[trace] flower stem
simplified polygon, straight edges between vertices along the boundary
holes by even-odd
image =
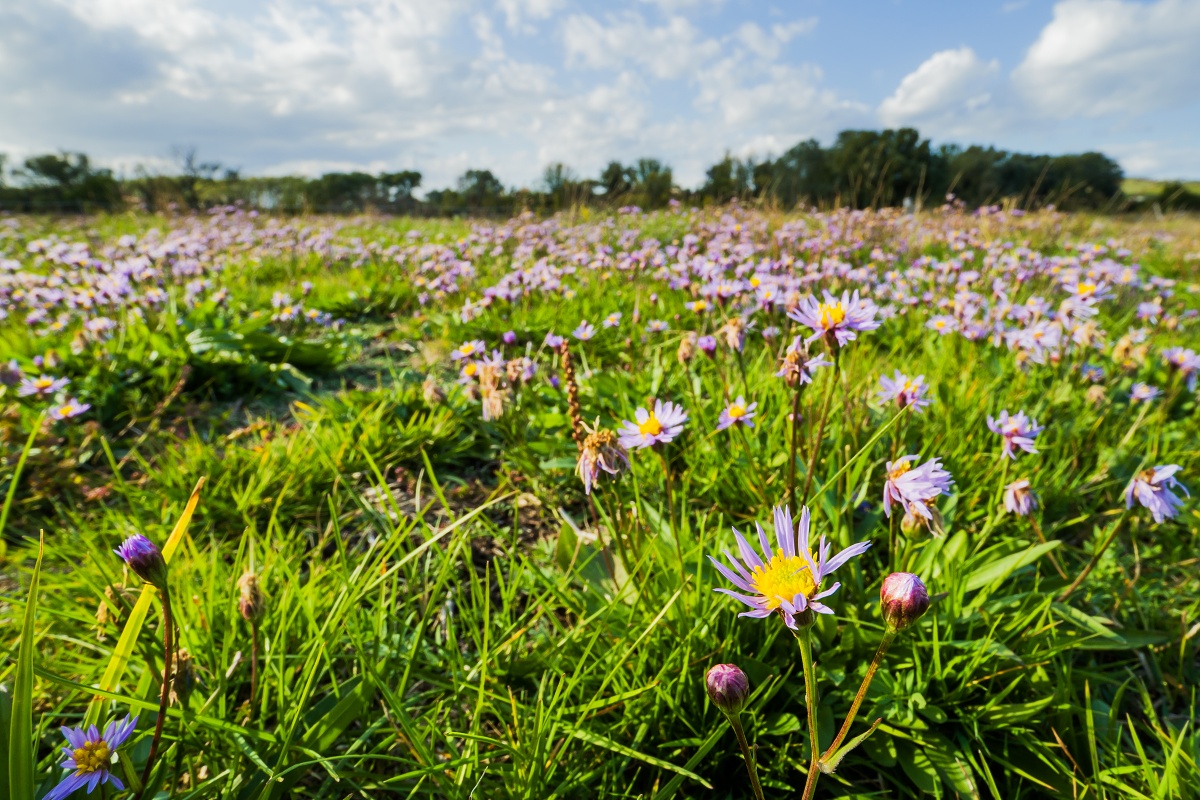
[[[796,508],[796,467],[798,432],[800,417],[800,404],[803,384],[798,382],[794,394],[792,408],[788,488],[789,508]]]
[[[251,620],[251,634],[252,638],[251,647],[250,680],[250,702],[251,716],[253,716],[254,708],[257,696],[257,686],[259,651],[259,639],[258,624],[256,620]]]
[[[803,791],[802,800],[811,800],[814,794],[819,773],[820,752],[817,719],[818,696],[811,638],[811,627],[804,627],[796,635],[801,651],[805,685],[807,717],[810,741],[810,761],[805,786]]]
[[[173,620],[170,601],[169,591],[164,588],[161,593],[163,625],[164,668],[159,709],[153,737],[141,780],[142,788],[138,796],[138,800],[144,795],[155,761],[169,703],[170,689],[172,681],[173,637]]]
[[[1100,559],[1114,540],[1116,535],[1125,516],[1123,512],[1113,524],[1107,536],[1080,573],[1075,579],[1057,598],[1057,602],[1064,602],[1083,582],[1091,573]]]
[[[835,363],[834,374],[828,383],[825,395],[822,404],[821,412],[816,435],[813,441],[807,467],[807,471],[803,493],[802,504],[807,504],[809,492],[812,484],[816,463],[829,415],[834,390],[840,375],[840,358]]]
[[[1038,539],[1041,544],[1047,544],[1048,542],[1039,524],[1033,514],[1031,513],[1028,518],[1031,525]],[[1053,551],[1048,551],[1047,555],[1053,566],[1060,576],[1066,581],[1067,575],[1061,564]]]
[[[821,761],[825,762],[833,756],[848,733],[862,703],[865,698],[866,693],[890,645],[894,639],[896,632],[889,627],[884,636],[869,666],[863,681],[858,690],[848,714],[833,741],[821,757]]]
[[[743,757],[756,800],[765,800],[763,792],[757,772],[754,754],[748,743],[741,725],[739,717],[735,715],[729,715],[729,720],[737,738]]]
[[[668,517],[671,534],[675,543],[679,565],[680,587],[684,587],[686,583],[685,566],[682,545],[679,532],[675,523],[675,511],[673,502],[671,470],[665,454],[660,449],[654,448],[661,460],[664,473],[666,500],[668,508]]]

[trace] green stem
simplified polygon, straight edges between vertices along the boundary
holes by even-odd
[[[803,791],[802,800],[811,800],[815,791],[817,780],[820,773],[819,765],[820,759],[819,734],[817,722],[817,713],[818,697],[811,639],[811,622],[809,627],[802,628],[796,635],[801,651],[805,685],[808,724],[810,743],[810,761],[805,786]]]
[[[729,715],[729,720],[737,738],[743,757],[756,800],[765,800],[760,781],[757,773],[756,762],[753,752],[749,745],[737,715]]]
[[[851,726],[866,695],[867,690],[895,636],[897,632],[889,627],[886,632],[869,666],[863,681],[858,690],[848,714],[833,741],[821,757],[821,761],[825,762],[834,755],[849,731]]]
[[[672,478],[670,468],[666,456],[662,451],[655,448],[660,458],[664,471],[666,499],[668,508],[668,515],[670,531],[675,543],[679,565],[680,587],[686,586],[685,565],[681,540],[675,522],[675,511],[673,503],[672,486]]]
[[[141,780],[142,788],[138,796],[138,800],[143,796],[153,769],[169,703],[170,689],[172,681],[173,640],[173,620],[171,610],[169,591],[164,588],[161,592],[163,623],[164,668],[160,698],[160,704],[155,728],[149,752]]]
[[[1100,559],[1114,540],[1125,515],[1124,511],[1113,524],[1107,536],[1080,573],[1075,579],[1057,598],[1058,603],[1066,601],[1091,573]]]
[[[816,436],[812,442],[812,446],[807,466],[807,472],[802,498],[802,505],[807,503],[808,497],[815,471],[817,457],[820,450],[820,445],[824,435],[832,400],[832,396],[840,374],[840,359],[835,358],[835,369],[834,374],[829,381],[823,401]]]
[[[789,508],[796,508],[796,466],[798,434],[801,395],[803,390],[803,383],[798,383],[794,393],[792,408],[788,490]]]

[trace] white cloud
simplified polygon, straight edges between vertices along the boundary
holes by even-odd
[[[531,20],[546,20],[564,6],[564,0],[497,0],[497,7],[504,15],[508,29],[524,33],[531,34],[536,32],[536,27],[528,22]]]
[[[1016,87],[1034,108],[1047,116],[1060,118],[1142,113],[1161,108],[1195,102],[1200,96],[1200,3],[1195,0],[1161,0],[1148,4],[1118,0],[1064,0],[1055,6],[1053,20],[1047,24],[1012,76]]]
[[[630,62],[639,64],[661,79],[675,79],[693,72],[721,50],[720,43],[711,38],[704,38],[699,30],[683,16],[671,16],[663,26],[650,26],[640,14],[633,12],[618,15],[610,15],[605,24],[590,15],[576,14],[568,18],[563,25],[563,37],[568,66],[585,66],[593,68],[619,68]]]
[[[781,53],[783,46],[799,35],[807,34],[814,30],[817,24],[817,18],[809,18],[794,21],[786,24],[773,24],[768,32],[752,21],[745,22],[738,29],[733,36],[752,53],[768,60],[776,60]]]
[[[998,61],[983,62],[970,47],[963,46],[957,49],[940,51],[932,55],[915,70],[903,78],[892,95],[885,99],[879,107],[879,117],[885,125],[894,126],[945,121],[947,117],[961,117],[971,112],[977,112],[991,101],[989,86],[999,69]]]

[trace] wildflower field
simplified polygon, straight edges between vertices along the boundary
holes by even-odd
[[[277,218],[228,208],[193,217],[0,218],[0,800],[94,795],[115,798],[715,798],[768,797],[1193,798],[1200,795],[1197,681],[1200,676],[1200,516],[1187,493],[1197,477],[1200,224],[1193,219],[1109,218],[950,205],[928,210],[788,213],[738,208],[596,211],[488,222],[375,218]]]

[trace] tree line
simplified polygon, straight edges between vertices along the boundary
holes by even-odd
[[[1155,202],[1164,209],[1200,209],[1200,198],[1176,185],[1164,187],[1160,196],[1136,199],[1121,194],[1122,170],[1116,162],[1098,151],[1064,155],[1034,155],[981,146],[933,145],[912,128],[880,130],[846,130],[827,147],[812,139],[800,142],[775,159],[738,159],[728,154],[707,170],[705,182],[696,190],[678,187],[670,166],[655,158],[642,158],[631,164],[611,161],[596,178],[583,177],[561,162],[547,166],[537,187],[509,188],[488,169],[468,169],[453,186],[429,191],[421,199],[415,196],[423,177],[418,171],[329,173],[316,177],[247,177],[216,162],[200,162],[194,149],[180,153],[177,175],[153,175],[143,172],[120,179],[79,152],[37,155],[8,170],[0,155],[0,210],[25,212],[201,209],[234,204],[285,214],[310,212],[351,213],[366,211],[423,215],[481,214],[502,216],[528,210],[544,213],[585,205],[655,209],[673,201],[697,206],[736,200],[774,203],[783,208],[804,206],[861,208],[940,204],[948,194],[973,207],[1008,202],[1027,209],[1053,204],[1064,209],[1126,210]]]

